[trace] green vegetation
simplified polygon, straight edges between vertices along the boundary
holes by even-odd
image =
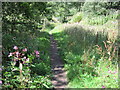
[[[101,36],[100,33],[97,39],[97,37],[94,33],[94,32],[88,30],[84,30],[84,28],[77,27],[77,25],[73,27],[74,26],[70,25],[69,24],[68,29],[66,25],[66,29],[58,33],[53,33],[53,34],[57,41],[58,40],[59,53],[62,58],[64,61],[66,70],[68,71],[69,87],[74,88],[101,88],[104,86],[107,88],[118,88],[118,84],[117,86],[118,81],[117,78],[118,80],[117,73],[118,75],[117,60],[117,54],[116,49],[115,42],[112,38],[109,42],[106,37],[108,36],[102,34]],[[53,30],[52,32],[54,32]]]
[[[86,22],[83,24],[87,23],[85,24],[96,25],[102,25],[106,23],[110,20],[114,20],[118,18],[118,15],[116,11],[115,13],[105,16],[104,15],[94,16],[95,17],[91,16],[86,16],[83,21],[84,22]]]
[[[119,9],[120,11],[120,2],[10,2],[3,2],[2,5],[2,13],[3,11],[2,24],[2,69],[0,67],[0,71],[2,70],[2,78],[0,82],[3,88],[42,88],[44,89],[53,87],[50,81],[51,79],[50,54],[49,49],[50,51],[50,34],[52,34],[57,41],[58,45],[58,52],[60,56],[64,62],[65,68],[67,72],[67,77],[69,82],[68,85],[69,88],[118,88],[118,60],[117,60],[119,52],[118,51],[120,39],[116,37],[118,37],[118,21],[120,18]]]
[[[97,15],[99,14],[101,9],[96,13],[96,9],[94,12],[83,9],[83,12],[78,13],[73,16],[69,22],[70,24],[63,24],[55,27],[50,33],[52,33],[57,41],[58,41],[59,54],[62,58],[64,61],[66,71],[67,69],[68,74],[67,74],[69,82],[68,86],[71,88],[118,88],[118,67],[117,58],[117,48],[116,44],[118,32],[117,31],[117,25],[118,27],[117,20],[119,19],[119,15],[117,12],[119,11],[109,11],[103,7],[106,11],[106,15],[102,14],[103,13],[101,10],[101,14]],[[83,7],[84,8],[88,8],[84,6],[87,4],[86,3],[85,3]],[[96,7],[98,6],[94,4],[95,8]],[[109,13],[113,12],[112,13],[112,14]],[[78,23],[75,22],[80,22]]]
[[[80,22],[81,21],[83,17],[83,13],[82,12],[78,12],[80,13],[75,14],[69,22],[72,23],[76,22]]]
[[[42,31],[40,31],[40,30],[43,25],[41,25],[45,22],[38,20],[45,16],[42,16],[42,12],[45,11],[44,5],[47,3],[41,3],[43,4],[39,5],[39,3],[26,3],[28,2],[22,3],[15,3],[5,2],[7,3],[3,3],[3,33],[2,37],[3,45],[2,51],[3,55],[2,66],[3,64],[2,73],[3,74],[2,81],[2,87],[5,88],[43,88],[43,89],[52,87],[52,85],[50,81],[51,77],[50,64],[50,55],[49,51],[50,47],[50,38],[49,33]],[[43,8],[41,9],[39,11],[39,8]],[[39,6],[40,7],[37,7],[35,6]]]
[[[3,60],[7,60],[2,62],[4,66],[3,69],[3,80],[5,83],[4,82],[3,87],[10,88],[14,87],[21,88],[50,88],[52,86],[50,82],[50,78],[51,73],[50,68],[50,60],[49,51],[48,51],[50,48],[49,34],[45,32],[37,32],[38,35],[30,36],[27,34],[22,34],[24,33],[18,34],[24,37],[17,37],[18,35],[5,35],[10,37],[8,41],[8,37],[4,37],[2,38],[6,41],[4,43],[6,47],[4,47],[4,50],[6,50],[6,48],[10,48],[8,54],[15,50],[12,49],[12,46],[16,45],[17,46],[20,48],[27,47],[28,51],[28,55],[24,54],[26,55],[23,57],[28,57],[30,60],[27,65],[23,63],[23,70],[22,68],[23,73],[22,73],[24,77],[22,83],[19,80],[19,74],[17,74],[15,73],[19,71],[19,69],[15,71],[13,70],[18,67],[16,63],[14,66],[10,66],[13,64],[11,62],[12,58],[8,58],[8,55],[4,55]],[[36,50],[40,52],[40,57],[35,57],[34,54],[34,50]],[[12,39],[14,36],[15,40],[13,42]],[[16,40],[16,36],[17,38]],[[45,45],[46,43],[46,47]],[[14,74],[14,78],[13,76]],[[4,52],[5,54],[5,51]],[[16,62],[17,64],[17,61]]]

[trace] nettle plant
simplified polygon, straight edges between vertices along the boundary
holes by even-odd
[[[35,49],[34,53],[30,54],[28,54],[28,50],[27,48],[21,49],[16,46],[14,46],[14,52],[10,52],[8,56],[9,57],[11,61],[10,60],[10,65],[9,65],[6,72],[4,74],[4,79],[3,77],[4,85],[2,86],[8,87],[12,87],[10,88],[15,87],[19,87],[23,88],[29,86],[29,82],[31,82],[30,73],[31,72],[30,69],[30,65],[32,65],[33,60],[37,58],[35,57],[40,57],[39,54],[40,54],[38,50],[37,52]],[[8,69],[9,69],[11,70],[7,70]]]

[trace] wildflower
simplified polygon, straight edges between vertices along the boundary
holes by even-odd
[[[18,58],[14,58],[13,61],[18,61]]]
[[[102,88],[105,88],[105,86],[102,86]]]
[[[12,56],[12,53],[11,53],[7,56],[10,57]]]
[[[19,48],[16,46],[15,45],[13,49],[17,50]]]
[[[114,71],[113,73],[112,71],[112,74],[116,74],[117,72],[118,71]]]
[[[114,77],[114,80],[116,80],[118,79]]]
[[[0,81],[0,84],[2,84],[2,81]]]
[[[26,55],[22,53],[22,56]]]
[[[16,55],[20,54],[18,53],[20,52],[16,52]]]
[[[2,68],[0,68],[0,71],[2,71]]]
[[[105,67],[109,68],[111,66],[109,65]]]
[[[113,71],[109,70],[108,73],[111,73]]]
[[[114,71],[114,72],[110,70],[108,72],[112,74],[116,74],[117,72],[118,71]]]
[[[26,60],[28,63],[30,59],[28,58]]]
[[[35,54],[38,55],[39,55],[39,51],[36,51],[35,49]]]
[[[18,57],[20,53],[19,52],[15,52],[17,57]]]
[[[36,55],[36,57],[41,57],[38,55]]]
[[[29,63],[29,60],[31,59],[27,58],[26,61],[23,61],[23,64]]]
[[[21,51],[26,52],[27,52],[27,48],[25,48]]]
[[[26,59],[26,57],[23,57],[23,59]]]
[[[23,63],[24,65],[26,61],[23,61]]]

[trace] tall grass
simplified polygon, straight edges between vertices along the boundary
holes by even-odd
[[[108,15],[97,15],[89,13],[81,12],[76,13],[78,14],[73,15],[73,16],[69,22],[70,23],[82,22],[83,24],[96,25],[102,25],[108,22],[109,21],[113,20],[120,19],[119,15],[120,17],[120,14],[117,12],[119,11],[115,11],[113,12]]]
[[[83,12],[78,12],[77,14],[73,15],[73,16],[69,22],[70,23],[80,22],[82,20],[83,16]]]
[[[83,19],[84,23],[92,25],[103,25],[109,21],[119,19],[119,14],[117,10],[116,12],[114,12],[108,15],[96,15],[93,17],[92,15],[84,16],[84,21]]]
[[[58,42],[59,52],[60,55],[64,61],[66,70],[67,70],[67,74],[69,82],[69,87],[72,88],[118,88],[118,78],[117,73],[118,75],[117,60],[117,50],[116,41],[118,32],[115,30],[110,30],[106,28],[99,28],[97,29],[94,27],[87,27],[83,26],[78,23],[73,23],[75,24],[66,24],[62,25],[62,29],[61,31],[58,26],[56,32],[54,28],[53,31],[51,31]],[[105,29],[107,30],[105,31],[104,29]],[[60,30],[61,32],[58,31]]]

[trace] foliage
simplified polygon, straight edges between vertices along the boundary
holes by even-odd
[[[71,20],[70,19],[70,23],[76,22],[80,22],[82,20],[83,14],[84,13],[80,12],[76,14],[75,14]]]
[[[33,63],[34,61],[32,60],[37,60],[37,59],[39,56],[39,52],[35,50],[34,53],[36,54],[32,54],[28,55],[27,50],[27,48],[20,50],[21,49],[16,46],[14,46],[15,52],[8,53],[10,54],[7,56],[11,58],[11,61],[8,61],[7,67],[4,67],[3,72],[4,76],[3,77],[3,87],[10,88],[15,88],[13,87],[20,88],[29,88],[27,87],[34,88],[47,88],[51,87],[51,83],[47,83],[48,81],[48,77],[43,76],[38,76],[39,74],[38,75],[39,71],[35,76],[34,72],[31,77],[31,70],[33,70],[29,68],[32,68],[30,67],[34,65]],[[44,73],[42,73],[43,71],[42,70],[44,69],[40,68],[42,69],[38,69],[41,70],[42,75],[44,74],[45,75],[48,71],[49,69],[46,69],[47,71],[44,71]],[[37,69],[41,67],[35,67],[35,72],[37,72]],[[44,66],[44,63],[40,62],[39,63],[39,64],[43,64]],[[44,68],[46,68],[45,66]],[[35,77],[32,77],[33,76]],[[42,81],[39,81],[40,80]]]
[[[3,14],[2,19],[2,38],[3,42],[2,49],[2,56],[3,78],[0,82],[1,85],[3,82],[3,87],[10,88],[42,88],[44,89],[52,87],[50,80],[51,79],[50,62],[50,56],[49,52],[50,48],[50,37],[49,33],[54,35],[55,38],[58,42],[58,48],[59,54],[64,61],[65,65],[65,69],[68,71],[69,87],[80,88],[118,88],[117,81],[118,83],[117,76],[118,72],[117,63],[116,57],[117,51],[116,41],[120,42],[119,38],[117,41],[117,21],[120,15],[118,13],[120,2],[2,2],[2,10]],[[96,25],[96,28],[92,26],[90,25]],[[15,46],[13,51],[11,47]],[[101,28],[97,27],[101,25]],[[110,28],[111,30],[106,29]],[[1,67],[0,70],[1,72]]]
[[[51,78],[45,75],[50,75],[51,72],[50,71],[49,53],[49,51],[48,50],[50,46],[49,38],[49,34],[48,34],[44,32],[34,32],[34,35],[28,35],[27,33],[23,33],[19,34],[18,33],[14,34],[8,34],[9,36],[9,40],[6,34],[3,38],[3,40],[5,40],[4,44],[3,53],[4,54],[3,59],[3,67],[4,65],[3,74],[4,78],[3,79],[3,87],[14,88],[14,87],[19,88],[29,88],[27,87],[36,88],[46,88],[51,87],[51,84],[49,80]],[[12,70],[11,61],[9,61],[10,59],[8,57],[9,53],[10,52],[14,52],[14,50],[9,47],[11,47],[16,44],[21,49],[27,47],[28,47],[27,49],[28,51],[26,52],[27,56],[27,57],[32,58],[29,60],[32,60],[31,64],[28,65],[23,67],[23,81],[24,85],[20,85],[19,77],[20,78],[19,72],[15,71],[14,73]],[[33,66],[36,64],[34,63],[45,65],[45,69],[44,70],[42,66],[41,70],[40,67],[35,67],[33,68],[35,69],[33,73],[32,69],[32,65]],[[31,55],[36,55],[32,53],[34,50],[38,50],[42,52],[40,52],[40,57],[35,57]],[[37,77],[42,77],[38,79],[40,79],[42,79],[43,78],[44,80],[40,82],[39,80],[39,83],[34,82]],[[39,68],[39,71],[44,72],[44,74],[40,74],[36,73],[38,69]],[[16,37],[20,35],[23,37]],[[38,53],[36,51],[35,51],[36,53],[37,55]],[[46,44],[46,46],[43,45]],[[14,40],[13,38],[14,36]],[[8,51],[9,49],[9,52]]]
[[[84,14],[83,20],[84,24],[97,25],[102,25],[106,23],[110,20],[114,20],[119,19],[119,12],[118,14],[119,8],[119,2],[85,2],[82,8],[82,11]]]
[[[91,27],[86,28],[82,27],[78,24],[64,24],[66,25],[62,25],[62,30],[58,29],[60,28],[53,29],[53,31],[51,31],[58,42],[59,51],[59,55],[61,56],[64,61],[65,65],[65,69],[68,71],[67,76],[69,81],[69,85],[67,85],[71,88],[118,88],[118,86],[117,81],[118,83],[117,76],[118,71],[117,64],[117,48],[115,40],[116,38],[113,39],[107,38],[109,36],[103,30],[102,34],[101,31],[98,30],[98,31],[92,29],[91,31],[90,29]],[[96,43],[96,39],[98,39],[97,41]],[[97,34],[94,33],[98,32],[97,33]],[[109,30],[108,32],[110,33]],[[59,30],[56,30],[57,29]],[[59,32],[56,32],[57,31]],[[106,73],[107,72],[109,73]]]
[[[39,75],[43,75],[50,74],[50,66],[47,65],[49,64],[42,62],[38,64],[37,63],[33,64],[33,66],[31,68],[32,72],[33,72]]]
[[[109,21],[111,20],[115,20],[118,19],[118,15],[120,15],[116,12],[118,11],[114,12],[113,14],[105,16],[104,15],[96,16],[93,17],[92,15],[86,16],[85,15],[83,21],[85,24],[94,25],[103,25]]]
[[[82,11],[88,13],[86,14],[100,15],[110,15],[111,14],[111,10],[115,10],[113,9],[119,10],[119,2],[85,2],[82,8]]]

